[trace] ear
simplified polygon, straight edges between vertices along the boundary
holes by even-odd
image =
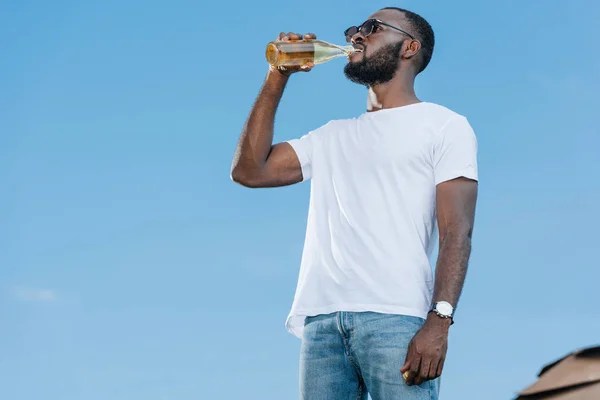
[[[403,45],[402,58],[405,59],[410,59],[416,56],[419,52],[421,48],[421,43],[417,40],[406,40],[404,46]]]

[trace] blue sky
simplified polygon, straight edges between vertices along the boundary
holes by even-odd
[[[0,4],[0,398],[13,400],[270,399],[297,398],[299,340],[285,331],[284,322],[294,294],[305,230],[309,184],[269,190],[247,190],[229,181],[229,167],[238,136],[267,70],[263,48],[282,31],[312,31],[324,40],[343,44],[342,31],[385,5],[402,6],[423,14],[435,28],[438,42],[432,63],[416,83],[420,99],[440,103],[468,117],[478,136],[481,186],[470,270],[452,330],[441,399],[507,399],[534,380],[542,365],[579,347],[599,343],[600,317],[594,296],[600,276],[596,240],[600,194],[600,130],[597,123],[600,61],[598,51],[600,3],[590,0],[529,2],[427,1],[378,2],[306,1],[300,3],[163,1],[21,1]],[[340,59],[292,77],[276,120],[276,140],[295,138],[333,119],[357,116],[365,110],[366,90],[345,80]]]

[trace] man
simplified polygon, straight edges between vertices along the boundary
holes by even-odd
[[[447,347],[447,337],[466,274],[477,196],[477,145],[474,133],[465,117],[439,105],[419,101],[414,90],[415,77],[430,63],[434,45],[434,35],[430,25],[421,17],[404,9],[386,8],[375,13],[365,22],[346,31],[347,40],[362,51],[351,55],[344,71],[349,80],[368,87],[368,111],[356,118],[332,121],[300,138],[272,145],[274,116],[287,82],[294,72],[311,70],[311,64],[296,68],[271,68],[244,127],[234,159],[231,174],[233,180],[247,187],[271,187],[288,185],[312,179],[306,238],[296,295],[286,326],[294,334],[301,338],[300,383],[301,398],[310,400],[367,399],[368,392],[374,400],[404,399],[437,399]],[[429,260],[437,232],[439,236],[439,250],[434,279]],[[299,34],[281,33],[278,40],[302,39]]]

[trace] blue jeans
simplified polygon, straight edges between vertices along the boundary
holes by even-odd
[[[306,318],[300,358],[300,398],[304,400],[367,400],[367,392],[373,400],[438,400],[439,379],[425,382],[418,386],[407,386],[400,371],[404,364],[408,346],[413,337],[425,322],[422,318],[402,315],[383,314],[372,312],[336,312],[331,314],[314,316]]]

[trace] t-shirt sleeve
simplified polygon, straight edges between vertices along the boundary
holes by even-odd
[[[297,139],[285,141],[292,146],[299,160],[302,170],[303,181],[311,179],[313,172],[313,157],[315,146],[317,146],[318,138],[324,129],[330,125],[327,124],[317,129],[312,131]]]
[[[463,116],[457,115],[445,124],[434,143],[433,160],[434,167],[435,185],[457,178],[462,177],[478,181],[478,172],[477,155],[478,149],[477,140],[474,132],[467,119]]]
[[[287,143],[291,145],[297,156],[301,166],[303,181],[309,180],[312,176],[312,157],[313,137],[312,133],[309,133],[297,139],[288,140]]]

